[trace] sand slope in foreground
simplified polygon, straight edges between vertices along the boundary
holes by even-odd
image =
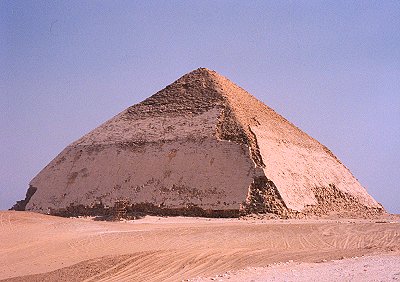
[[[260,282],[268,281],[303,282],[338,281],[354,281],[358,282],[381,281],[393,281],[400,280],[400,255],[376,255],[374,256],[358,257],[347,259],[330,261],[321,263],[296,263],[292,262],[273,264],[267,267],[255,268],[247,268],[239,271],[222,273],[214,277],[204,278],[199,277],[194,279],[190,279],[189,282],[218,281],[241,282],[245,281]]]
[[[400,254],[400,223],[396,221],[383,223],[370,221],[327,220],[321,221],[246,220],[232,219],[179,218],[163,218],[149,217],[131,222],[104,222],[87,219],[72,219],[55,217],[26,212],[11,212],[0,212],[0,279],[12,278],[7,281],[176,281],[200,276],[205,277],[249,267],[262,267],[275,262],[312,262],[381,253]]]

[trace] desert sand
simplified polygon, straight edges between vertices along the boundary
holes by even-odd
[[[187,280],[192,282],[213,281],[223,281],[236,282],[249,281],[258,282],[265,281],[308,282],[313,281],[317,282],[322,281],[358,281],[362,282],[369,281],[393,281],[400,280],[400,255],[373,255],[375,256],[356,257],[348,259],[336,260],[319,263],[295,263],[291,261],[284,263],[275,263],[266,267],[248,268],[239,271],[227,272],[211,277],[201,277]]]
[[[284,280],[295,281],[297,277],[312,277],[313,273],[321,280],[329,280],[336,277],[331,273],[354,273],[343,280],[357,280],[363,271],[372,274],[364,277],[388,280],[399,278],[400,266],[400,220],[395,217],[377,220],[322,219],[314,220],[270,220],[248,217],[240,219],[219,219],[147,216],[137,220],[114,222],[98,221],[92,218],[63,218],[29,212],[3,211],[0,215],[0,279],[7,281],[181,281],[186,279],[204,281],[212,280],[233,281],[280,281]]]

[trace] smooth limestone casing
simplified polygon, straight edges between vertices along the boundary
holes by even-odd
[[[55,208],[66,207],[71,203],[89,205],[100,198],[104,204],[112,205],[118,199],[129,199],[133,202],[138,203],[146,202],[165,205],[167,207],[185,207],[189,202],[203,208],[224,209],[237,209],[241,202],[245,200],[247,193],[247,189],[253,178],[254,172],[254,166],[245,146],[226,141],[220,141],[210,138],[206,138],[200,141],[192,141],[180,140],[121,149],[113,145],[107,146],[98,151],[93,151],[84,146],[68,147],[41,173],[32,181],[31,185],[39,188],[30,202],[28,208],[41,210],[48,208]]]
[[[270,180],[272,180],[278,189],[281,196],[287,207],[293,210],[300,211],[307,205],[316,205],[317,201],[313,191],[310,187],[327,187],[333,183],[338,189],[351,195],[358,199],[362,204],[372,207],[379,207],[378,203],[374,200],[358,182],[350,172],[342,164],[322,150],[313,150],[286,142],[277,142],[277,140],[271,139],[265,133],[265,129],[261,126],[250,127],[257,137],[261,155],[266,165],[263,170]]]

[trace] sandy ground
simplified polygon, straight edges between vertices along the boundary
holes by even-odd
[[[317,263],[295,263],[291,261],[284,263],[275,263],[266,267],[248,268],[237,271],[230,271],[211,277],[200,277],[186,280],[192,282],[215,281],[226,281],[233,282],[252,281],[256,282],[267,281],[307,282],[312,281],[358,281],[362,282],[369,281],[393,281],[400,280],[400,255],[380,255],[370,256],[358,258],[354,258]]]
[[[9,281],[178,281],[189,279],[244,281],[312,281],[312,277],[316,277],[320,281],[339,280],[348,281],[374,280],[379,281],[388,281],[399,278],[400,244],[400,220],[373,221],[363,220],[256,220],[188,218],[169,218],[147,217],[139,220],[122,222],[107,222],[84,218],[67,219],[26,212],[0,211],[0,278]]]

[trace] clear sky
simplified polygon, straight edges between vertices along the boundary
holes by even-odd
[[[372,195],[391,212],[400,212],[400,1],[159,1],[11,1],[1,0],[0,5],[0,209],[7,209],[17,200],[24,198],[30,180],[67,145],[132,104],[139,102],[193,69],[204,67],[216,70],[244,88],[332,150],[353,173]]]

